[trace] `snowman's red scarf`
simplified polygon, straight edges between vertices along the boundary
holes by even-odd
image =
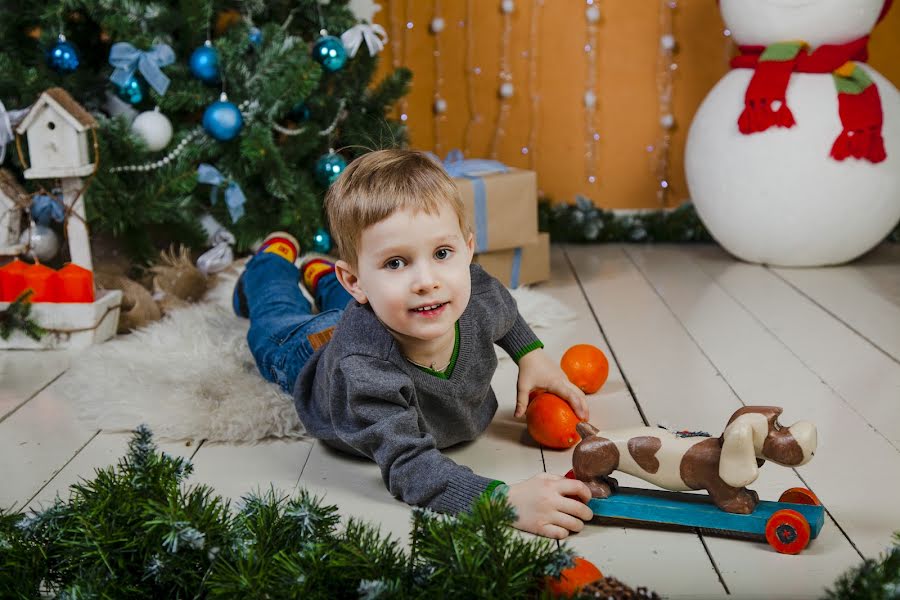
[[[786,100],[787,87],[792,73],[832,73],[838,93],[839,111],[843,129],[832,147],[831,156],[840,161],[852,157],[878,163],[885,160],[886,154],[882,134],[883,114],[880,96],[876,86],[863,69],[853,61],[865,62],[868,57],[868,36],[843,45],[824,45],[810,52],[803,42],[777,43],[764,48],[757,46],[741,46],[741,55],[734,58],[731,64],[733,68],[750,68],[755,70],[745,94],[745,107],[737,122],[743,135],[761,132],[773,126],[792,127],[796,122]]]

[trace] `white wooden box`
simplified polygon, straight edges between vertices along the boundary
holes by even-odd
[[[116,334],[122,297],[121,290],[105,290],[100,292],[94,303],[32,303],[30,318],[47,331],[46,335],[39,341],[35,341],[19,330],[14,331],[7,341],[0,338],[0,349],[78,349],[101,343]],[[0,311],[9,307],[9,302],[0,302]]]

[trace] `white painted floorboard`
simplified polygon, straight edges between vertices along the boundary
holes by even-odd
[[[765,499],[775,499],[785,488],[809,484],[831,513],[819,538],[801,556],[781,556],[764,544],[679,532],[589,524],[566,542],[609,574],[635,585],[646,585],[672,598],[818,598],[839,573],[884,549],[900,525],[900,450],[900,245],[885,246],[854,264],[830,269],[774,269],[737,262],[715,246],[599,246],[553,247],[551,281],[538,287],[575,311],[575,320],[538,333],[555,359],[574,343],[592,343],[605,351],[611,362],[608,384],[590,399],[591,422],[602,429],[649,423],[719,433],[732,412],[743,404],[784,405],[783,424],[806,418],[818,423],[820,447],[813,461],[795,471],[766,463],[753,487]],[[67,494],[68,486],[121,458],[131,436],[95,431],[78,424],[74,410],[54,390],[59,374],[77,366],[77,356],[62,352],[5,352],[0,358],[0,507],[38,507]],[[312,440],[275,440],[249,445],[159,443],[164,452],[192,458],[195,470],[188,483],[205,483],[233,502],[249,491],[273,488],[290,495],[301,486],[339,507],[342,515],[373,521],[407,546],[411,509],[388,493],[374,464],[341,455]],[[481,474],[514,483],[543,470],[561,475],[571,467],[571,451],[541,450],[526,436],[524,423],[513,418],[517,368],[509,360],[502,361],[493,383],[501,407],[487,432],[476,442],[452,449],[449,455]],[[616,476],[622,485],[646,485],[631,477]]]

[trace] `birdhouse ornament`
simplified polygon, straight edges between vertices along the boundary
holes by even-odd
[[[71,262],[92,271],[92,265],[83,196],[84,186],[81,178],[93,174],[96,168],[95,158],[97,151],[96,129],[98,125],[95,119],[62,88],[52,88],[43,92],[16,129],[17,134],[27,138],[27,159],[23,154],[20,158],[25,169],[24,177],[28,179],[60,179],[66,215],[65,224]]]
[[[687,140],[685,163],[689,190],[701,219],[715,238],[732,254],[747,261],[784,266],[821,266],[849,262],[881,242],[900,219],[900,91],[867,64],[869,33],[888,12],[893,0],[826,0],[749,2],[745,0],[719,0],[724,21],[741,52],[732,62],[733,69],[715,86],[696,113]]]

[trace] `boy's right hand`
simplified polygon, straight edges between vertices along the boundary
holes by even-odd
[[[585,504],[592,496],[585,482],[547,473],[541,473],[525,481],[509,486],[508,500],[515,509],[518,517],[514,525],[518,529],[554,539],[564,539],[572,532],[577,532],[583,530],[584,522],[593,518],[593,511]]]

